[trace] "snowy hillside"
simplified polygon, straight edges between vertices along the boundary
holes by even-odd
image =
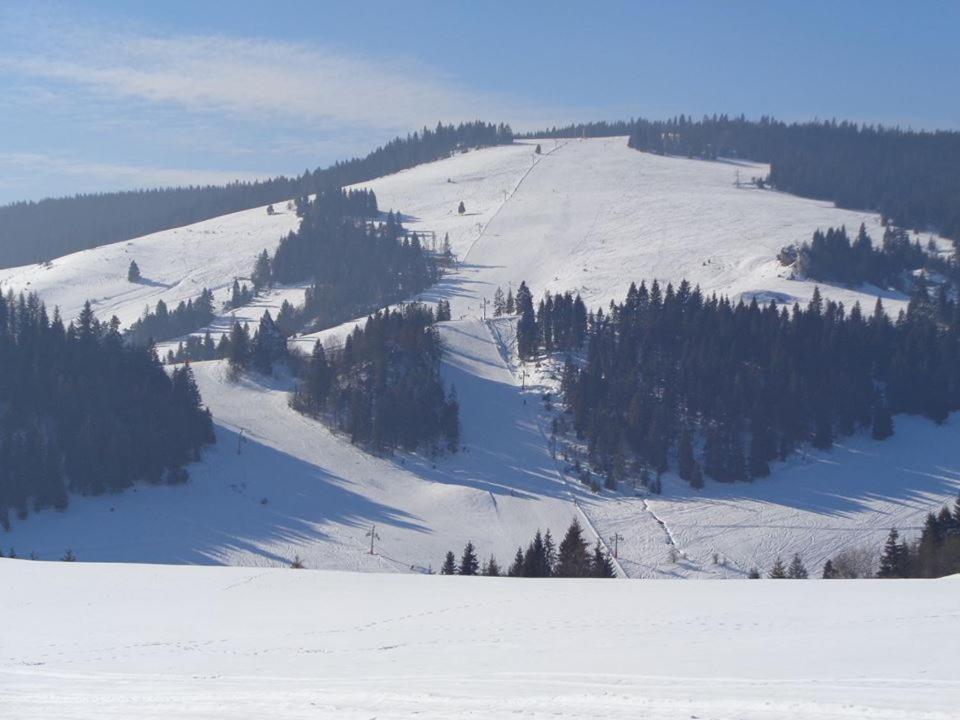
[[[960,487],[957,417],[940,427],[919,419],[897,418],[897,435],[882,444],[859,436],[828,453],[798,455],[758,483],[723,486],[710,482],[700,494],[668,475],[662,497],[590,493],[568,479],[549,455],[545,432],[550,420],[539,397],[549,377],[515,365],[510,320],[482,322],[482,299],[526,279],[533,291],[578,289],[591,307],[622,296],[633,279],[692,280],[708,291],[806,300],[815,284],[784,279],[774,255],[783,245],[808,239],[816,227],[866,224],[879,237],[879,218],[776,192],[734,187],[734,171],[746,178],[766,172],[759,166],[658,157],[630,150],[617,138],[543,142],[542,156],[523,143],[462,154],[370,182],[382,209],[399,208],[410,228],[448,234],[461,264],[424,298],[451,300],[455,320],[440,329],[446,350],[442,373],[459,391],[465,452],[435,461],[410,455],[375,459],[286,406],[290,379],[250,377],[231,384],[221,363],[195,363],[198,382],[217,424],[218,445],[190,469],[192,482],[183,488],[140,487],[117,497],[73,498],[68,513],[40,512],[0,536],[0,546],[55,559],[69,546],[84,560],[284,565],[298,553],[310,568],[410,571],[438,565],[445,552],[473,539],[480,553],[505,561],[540,528],[560,533],[575,516],[587,525],[589,538],[619,535],[622,570],[636,577],[742,577],[753,564],[767,569],[777,556],[800,552],[812,570],[837,549],[878,541],[891,525],[915,529],[929,510],[954,497]],[[38,266],[0,271],[2,288],[35,289],[70,318],[89,297],[102,317],[116,313],[127,324],[161,296],[169,303],[196,296],[202,286],[217,289],[219,301],[235,276],[248,276],[254,255],[296,225],[292,212],[271,216],[258,209],[57,259],[49,268]],[[302,288],[278,288],[235,315],[253,321],[267,308],[302,298]],[[876,295],[829,287],[825,296],[873,304]],[[148,281],[135,285],[126,282],[126,266],[135,258]],[[366,534],[374,524],[379,538],[376,555],[369,555]],[[349,323],[316,335],[333,341],[354,325]],[[213,323],[217,332],[232,322],[232,312]],[[894,311],[904,299],[887,299],[887,308]],[[297,340],[307,349],[315,336]]]
[[[76,318],[86,300],[90,300],[95,312],[104,320],[116,314],[125,327],[137,319],[148,304],[152,307],[161,299],[172,307],[182,300],[195,299],[204,287],[213,290],[218,303],[226,300],[235,277],[248,277],[255,257],[264,248],[274,249],[282,236],[295,229],[299,222],[294,212],[278,206],[276,214],[268,215],[265,207],[242,211],[198,223],[76,253],[56,259],[49,263],[0,270],[0,288],[38,292],[50,307],[59,306],[64,319]],[[135,260],[142,271],[142,280],[136,283],[127,281],[127,270],[131,260]]]
[[[89,717],[231,719],[288,718],[486,718],[529,717],[780,720],[819,718],[941,720],[954,717],[960,694],[953,637],[960,615],[953,579],[933,581],[731,582],[696,586],[675,583],[382,576],[309,571],[47,563],[0,560],[0,573],[5,578],[3,642],[0,651],[0,704],[6,717],[22,720]]]

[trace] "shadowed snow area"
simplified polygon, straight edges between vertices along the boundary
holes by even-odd
[[[931,581],[737,581],[692,585],[680,583],[394,576],[270,569],[43,563],[2,559],[4,632],[0,655],[0,704],[6,717],[28,720],[99,718],[257,720],[261,718],[432,719],[440,720],[526,718],[807,720],[828,719],[946,720],[955,716],[960,694],[953,638],[960,616],[954,579]],[[65,611],[64,598],[83,613]]]

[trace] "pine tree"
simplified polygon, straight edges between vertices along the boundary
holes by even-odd
[[[604,551],[598,538],[594,548],[593,557],[590,566],[591,576],[601,578],[615,578],[616,574],[613,563],[608,554]]]
[[[497,317],[501,316],[505,313],[506,301],[502,289],[498,286],[494,294],[493,305],[494,316]]]
[[[456,560],[453,551],[448,551],[445,557],[445,559],[440,572],[443,575],[455,575],[457,571]]]
[[[878,572],[878,578],[903,578],[908,576],[908,569],[907,564],[908,558],[905,545],[899,542],[899,535],[896,529],[892,528],[888,536],[880,562],[880,568]]]
[[[800,558],[799,554],[795,554],[792,560],[787,573],[787,577],[791,579],[808,579],[808,573]]]
[[[590,559],[587,549],[587,544],[582,535],[582,529],[576,517],[572,522],[559,546],[558,556],[555,574],[559,577],[585,577],[590,575]]]
[[[458,569],[460,575],[469,576],[474,576],[478,574],[479,570],[479,563],[472,542],[468,542],[464,548],[460,561]]]
[[[229,304],[230,308],[237,308],[243,305],[243,302],[239,280],[235,278],[231,292],[231,298]]]
[[[787,579],[786,569],[782,560],[778,556],[768,576],[771,579]]]
[[[265,248],[257,257],[251,277],[254,289],[258,291],[265,287],[269,286],[271,282],[271,271],[270,258]]]
[[[524,282],[521,282],[515,301],[517,313],[521,315],[517,325],[517,348],[520,359],[525,360],[530,358],[536,353],[538,346],[538,335],[535,314],[533,306],[532,295]]]
[[[699,463],[694,463],[690,484],[693,489],[702,489],[704,486],[704,482],[703,473],[700,467]]]
[[[141,279],[141,273],[139,268],[135,260],[131,260],[131,261],[128,267],[127,280],[130,282],[139,282]]]
[[[261,317],[258,329],[253,341],[250,356],[254,368],[265,374],[271,374],[273,363],[285,358],[287,354],[286,342],[267,310]]]
[[[290,566],[291,569],[304,569],[305,565],[299,555],[295,555],[294,559],[291,561]]]
[[[838,579],[838,574],[833,565],[832,560],[828,559],[824,564],[822,571],[822,579]]]
[[[485,576],[498,577],[502,574],[499,566],[494,556],[492,554],[489,559],[484,564],[481,574]]]
[[[229,343],[229,361],[232,368],[236,370],[246,367],[250,359],[250,341],[248,332],[245,327],[240,325],[238,321],[235,321],[230,334]]]
[[[750,579],[760,579],[761,575],[759,571],[756,567],[752,567],[748,573],[747,578]]]
[[[871,437],[877,440],[885,440],[894,434],[893,419],[888,406],[885,402],[880,402],[875,407],[872,420]]]
[[[514,560],[507,572],[508,577],[522,577],[524,569],[524,554],[522,548],[518,547]]]
[[[458,208],[458,213],[462,215],[463,214],[465,213],[466,209],[463,201],[460,201]]]
[[[69,547],[61,558],[62,561],[67,562],[72,562],[76,561],[76,557],[72,550]],[[13,552],[11,548],[11,553]]]

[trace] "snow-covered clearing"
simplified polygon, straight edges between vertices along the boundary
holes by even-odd
[[[107,718],[240,720],[318,718],[397,720],[403,718],[616,718],[742,720],[945,720],[955,718],[960,692],[954,637],[960,616],[956,579],[929,581],[742,581],[693,585],[663,582],[422,577],[266,569],[43,563],[3,559],[3,635],[0,644],[0,703],[4,717],[28,720]]]
[[[762,166],[666,158],[628,150],[623,138],[542,142],[543,154],[534,155],[532,142],[466,153],[363,184],[376,192],[381,208],[401,210],[410,228],[448,234],[461,264],[423,298],[450,299],[456,321],[442,325],[445,378],[457,385],[466,451],[452,457],[372,457],[287,407],[288,378],[246,378],[231,384],[221,363],[194,364],[202,392],[216,419],[219,444],[191,469],[192,482],[185,487],[145,487],[107,498],[73,498],[66,514],[46,511],[14,523],[0,546],[55,559],[70,545],[82,560],[281,565],[298,553],[313,568],[408,571],[440,563],[444,553],[473,539],[482,556],[494,552],[504,564],[538,527],[559,534],[576,515],[605,539],[621,534],[620,559],[628,575],[644,577],[737,577],[754,565],[767,569],[776,556],[800,552],[813,572],[835,550],[880,540],[891,525],[913,530],[928,511],[955,497],[960,484],[960,447],[956,415],[940,428],[922,419],[896,418],[897,435],[882,444],[857,436],[831,452],[800,455],[774,467],[771,479],[726,487],[712,482],[699,494],[667,474],[662,497],[634,498],[632,491],[594,495],[566,477],[547,452],[549,418],[539,398],[552,382],[534,368],[519,368],[511,357],[511,322],[481,322],[482,300],[525,279],[534,292],[580,290],[591,307],[622,297],[633,280],[692,281],[708,292],[806,300],[815,283],[788,280],[774,257],[781,246],[808,239],[816,227],[865,224],[879,241],[879,218],[772,191],[734,187],[734,176],[764,175]],[[0,271],[3,288],[35,289],[70,318],[89,297],[102,317],[115,313],[127,324],[161,296],[171,304],[213,287],[222,301],[235,276],[248,276],[255,255],[296,225],[292,211],[270,216],[261,208],[57,259],[50,268],[36,266]],[[253,323],[265,309],[276,310],[284,298],[299,303],[303,287],[277,288],[234,314]],[[873,305],[874,293],[823,286],[826,296]],[[317,336],[334,343],[354,326],[352,322],[297,340],[305,350]],[[147,282],[133,285],[125,280],[130,257],[139,263]],[[377,525],[378,555],[365,554],[367,530]],[[900,308],[904,299],[884,292],[888,310]],[[213,330],[226,330],[234,313],[217,318]],[[671,543],[682,556],[669,562]]]

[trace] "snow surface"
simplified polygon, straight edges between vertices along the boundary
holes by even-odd
[[[140,317],[148,304],[152,310],[161,298],[172,309],[181,301],[196,298],[204,287],[212,290],[218,303],[227,301],[234,278],[248,278],[257,254],[264,249],[274,250],[282,237],[299,226],[295,212],[278,203],[276,214],[268,215],[265,207],[233,213],[190,225],[67,255],[50,262],[0,270],[0,288],[37,292],[49,307],[58,306],[66,321],[77,317],[85,301],[90,300],[94,311],[102,319],[107,320],[115,314],[125,327]],[[130,260],[136,260],[143,278],[134,284],[126,280]],[[297,295],[297,302],[302,303],[302,292]]]
[[[519,367],[514,356],[511,320],[482,321],[482,299],[525,278],[534,291],[578,289],[592,307],[623,296],[632,279],[689,280],[712,292],[807,300],[815,283],[789,280],[774,258],[781,246],[808,239],[815,228],[865,222],[879,240],[879,218],[772,191],[733,187],[735,170],[745,178],[766,173],[763,166],[667,158],[636,152],[616,139],[545,141],[540,157],[525,143],[465,153],[370,182],[382,208],[401,210],[409,227],[449,235],[461,264],[423,298],[451,300],[455,320],[440,327],[446,350],[442,372],[459,392],[465,452],[435,460],[414,455],[374,458],[286,405],[290,379],[252,376],[230,383],[222,363],[194,363],[203,398],[213,410],[219,443],[190,469],[192,482],[182,487],[142,487],[115,497],[73,498],[68,512],[43,511],[0,535],[0,545],[54,559],[70,545],[82,560],[285,565],[298,553],[311,568],[412,571],[438,565],[447,549],[458,549],[469,539],[505,564],[539,527],[560,534],[574,516],[580,518],[592,539],[620,534],[619,555],[624,572],[636,577],[741,577],[752,565],[767,569],[777,556],[800,552],[812,570],[836,550],[879,541],[892,525],[912,533],[928,511],[955,497],[960,485],[960,448],[956,415],[941,427],[917,418],[897,417],[895,437],[882,443],[855,436],[830,452],[796,456],[757,483],[726,486],[711,482],[699,493],[668,474],[660,497],[638,497],[632,492],[592,494],[568,478],[546,449],[550,417],[539,398],[556,384],[545,368]],[[253,257],[296,224],[292,212],[270,216],[261,208],[57,259],[51,268],[36,266],[0,271],[2,287],[37,290],[71,317],[88,297],[98,299],[97,312],[130,322],[161,295],[168,303],[195,296],[203,286],[217,289],[221,300],[235,276],[248,274]],[[264,310],[302,297],[302,287],[279,288],[214,322],[214,330],[226,329],[233,317],[254,322]],[[849,304],[858,299],[873,306],[873,293],[823,286],[824,294]],[[355,325],[354,321],[295,341],[306,350],[317,337],[334,343]],[[148,281],[135,286],[126,282],[126,266],[134,256]],[[365,554],[372,525],[380,537],[376,555]],[[896,310],[904,299],[885,292],[887,309]],[[455,212],[462,199],[468,212]]]
[[[392,576],[334,572],[32,562],[2,559],[4,631],[0,640],[0,706],[6,719],[31,720],[103,718],[221,720],[319,718],[358,719],[573,718],[675,720],[947,720],[955,717],[960,698],[955,638],[960,615],[956,581],[737,581],[696,585],[653,581],[553,580]]]

